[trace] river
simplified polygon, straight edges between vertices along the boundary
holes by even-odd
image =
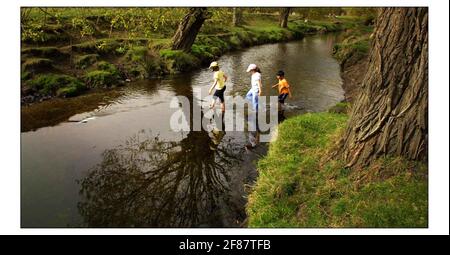
[[[209,132],[205,131],[175,132],[170,129],[169,120],[176,109],[170,108],[170,102],[174,96],[184,96],[194,104],[206,104],[193,94],[197,90],[207,93],[212,80],[211,70],[203,68],[197,71],[168,77],[163,79],[133,82],[124,87],[97,94],[94,101],[91,96],[82,96],[64,101],[52,100],[33,107],[66,107],[66,119],[56,121],[46,117],[47,112],[35,116],[44,116],[33,121],[33,129],[21,131],[21,227],[241,227],[245,226],[246,215],[245,211],[246,197],[258,175],[254,162],[267,152],[267,143],[262,142],[250,151],[244,147],[252,137],[252,132],[245,131]],[[250,76],[245,71],[249,63],[257,63],[262,71],[264,95],[276,95],[277,91],[269,87],[277,82],[275,74],[279,69],[284,70],[293,92],[293,99],[287,99],[286,117],[302,113],[322,111],[344,99],[339,63],[331,56],[332,47],[338,38],[336,34],[307,36],[299,41],[263,45],[229,53],[217,60],[229,78],[226,95],[231,96],[244,95],[249,87]],[[77,111],[72,111],[71,105],[80,106]]]

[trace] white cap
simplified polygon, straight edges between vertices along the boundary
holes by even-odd
[[[218,63],[215,61],[211,63],[209,67],[210,68],[214,67],[218,67]]]
[[[249,71],[253,70],[257,68],[256,64],[250,64],[248,67],[246,72],[251,72]]]

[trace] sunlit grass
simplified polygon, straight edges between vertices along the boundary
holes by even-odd
[[[347,118],[345,114],[325,113],[315,113],[302,115],[288,119],[279,126],[278,139],[270,145],[269,154],[258,162],[259,177],[250,196],[247,209],[250,227],[427,227],[427,168],[423,163],[412,162],[399,158],[380,158],[365,169],[353,170],[345,168],[343,162],[327,158],[329,148],[333,148],[346,124]]]

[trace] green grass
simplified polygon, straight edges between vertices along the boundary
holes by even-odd
[[[339,102],[328,110],[329,113],[341,113],[348,114],[350,110],[350,104],[347,102]]]
[[[117,83],[117,78],[116,74],[109,71],[103,70],[95,70],[89,72],[85,74],[84,79],[89,86],[90,87],[96,88],[101,87],[108,87],[112,86],[116,81]]]
[[[342,42],[334,46],[333,50],[333,54],[337,60],[339,60],[341,64],[350,59],[356,61],[365,57],[368,55],[370,48],[371,40],[367,34],[362,36],[355,36],[353,35],[347,38]]]
[[[427,227],[427,167],[420,163],[407,161],[400,158],[381,158],[366,168],[358,171],[344,168],[343,162],[326,158],[329,149],[334,147],[339,135],[345,126],[348,117],[344,114],[328,113],[312,113],[291,118],[279,125],[278,138],[270,146],[268,154],[258,162],[259,177],[249,198],[247,209],[250,227]]]
[[[78,56],[74,58],[74,63],[76,67],[77,68],[81,69],[85,69],[91,66],[98,61],[99,57],[99,55],[97,54],[88,54],[84,55]]]
[[[118,76],[119,74],[119,72],[115,65],[110,63],[106,61],[101,61],[97,63],[97,66],[98,70],[108,71],[109,72],[113,75]]]
[[[85,84],[81,82],[74,82],[76,83],[72,83],[69,85],[64,86],[66,87],[59,88],[56,92],[56,96],[61,97],[72,97],[80,95],[85,91],[87,90],[87,88]]]
[[[149,47],[152,49],[157,51],[164,48],[169,48],[171,44],[171,38],[162,38],[160,39],[156,38],[152,38],[149,43]]]
[[[194,56],[193,55],[179,50],[174,50],[166,49],[160,51],[160,57],[164,60],[165,60],[167,67],[169,70],[173,70],[176,72],[180,72],[187,71],[192,69],[199,64],[199,59]]]
[[[141,61],[145,56],[148,52],[148,47],[144,46],[133,46],[129,48],[126,54],[126,57],[131,61]]]
[[[49,59],[45,58],[36,58],[32,57],[34,58],[27,58],[22,65],[22,70],[25,71],[33,71],[31,72],[49,69],[53,67],[53,61]]]
[[[81,43],[77,44],[71,45],[72,51],[80,53],[87,53],[103,55],[112,54],[113,56],[116,52],[116,48],[117,49],[122,46],[122,43],[115,39],[100,39],[98,40],[94,40]]]
[[[24,49],[20,52],[28,56],[46,58],[55,58],[59,57],[63,55],[58,48],[54,47],[33,47],[35,48],[30,48]]]
[[[86,85],[74,77],[66,75],[54,74],[42,74],[35,77],[35,78],[27,82],[27,86],[29,86],[36,91],[42,94],[50,95],[54,95],[66,97],[78,95],[86,89]]]
[[[339,20],[347,21],[342,24],[346,31],[344,34],[345,39],[341,42],[335,45],[334,44],[333,53],[334,57],[343,64],[349,60],[353,63],[361,59],[366,57],[369,53],[371,44],[371,34],[373,31],[373,26],[364,25],[364,18],[354,17],[346,17],[342,16],[344,17],[339,17]]]
[[[175,56],[176,54],[166,49],[167,57],[172,59],[162,59],[159,52],[150,45],[148,46],[130,46],[122,61],[123,65],[126,67],[127,71],[131,76],[136,77],[143,77],[147,78],[152,77],[158,77],[169,72],[167,65],[170,64],[174,64],[176,58],[178,61],[178,56]],[[180,65],[186,65],[181,57],[179,64],[180,69],[184,67]],[[192,66],[189,63],[188,66]]]

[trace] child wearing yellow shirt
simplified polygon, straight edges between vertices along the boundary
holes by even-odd
[[[212,62],[209,67],[214,73],[213,78],[214,76],[214,82],[212,86],[211,86],[209,90],[209,94],[211,94],[214,88],[216,88],[215,92],[213,95],[213,99],[210,105],[210,109],[214,108],[215,102],[217,98],[219,98],[221,105],[221,109],[223,113],[225,110],[224,93],[226,89],[225,83],[227,80],[227,76],[223,73],[225,72],[221,71],[217,62]]]

